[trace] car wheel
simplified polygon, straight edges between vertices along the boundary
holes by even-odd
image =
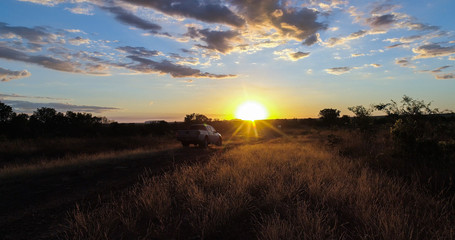
[[[207,148],[208,146],[208,141],[207,137],[205,138],[204,139],[199,145],[201,148]]]

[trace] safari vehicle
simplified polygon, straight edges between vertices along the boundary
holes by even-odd
[[[221,134],[216,131],[213,127],[207,124],[195,124],[190,126],[189,130],[177,130],[177,140],[181,141],[181,142],[184,147],[188,147],[190,143],[191,144],[199,145],[200,147],[205,148],[210,144],[215,144],[221,147],[222,143],[222,138]]]

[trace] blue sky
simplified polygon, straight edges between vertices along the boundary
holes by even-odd
[[[434,108],[455,110],[455,48],[454,15],[455,2],[451,0],[377,1],[320,0],[290,1],[266,0],[202,0],[198,1],[152,0],[1,0],[0,5],[0,101],[12,106],[17,112],[31,113],[39,107],[52,107],[62,112],[71,111],[87,112],[122,122],[142,122],[148,120],[180,121],[189,113],[201,113],[213,118],[231,119],[238,105],[249,100],[260,102],[268,109],[271,118],[293,118],[316,117],[322,108],[336,108],[349,115],[347,107],[399,100],[405,95],[431,103]]]

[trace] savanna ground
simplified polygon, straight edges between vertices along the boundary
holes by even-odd
[[[1,203],[0,236],[4,239],[455,239],[455,205],[453,143],[446,141],[442,152],[427,150],[413,154],[402,154],[391,137],[391,127],[380,127],[373,132],[366,132],[358,129],[326,128],[304,126],[290,127],[258,123],[257,127],[247,124],[238,132],[239,124],[229,127],[215,126],[224,136],[224,147],[210,146],[207,150],[194,147],[183,148],[170,136],[156,137],[73,139],[30,141],[20,140],[2,143],[4,161],[0,170]]]

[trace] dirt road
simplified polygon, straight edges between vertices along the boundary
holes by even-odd
[[[149,156],[139,158],[94,165],[79,167],[75,169],[67,169],[37,176],[12,179],[0,182],[0,239],[56,239],[58,234],[61,230],[67,215],[77,204],[85,206],[98,203],[100,199],[106,199],[120,195],[125,190],[135,184],[143,172],[148,169],[151,173],[161,174],[166,171],[170,171],[176,166],[183,164],[192,164],[198,162],[206,162],[214,153],[223,152],[225,148],[211,146],[207,149],[201,149],[193,147],[187,148],[178,147],[153,153]]]

